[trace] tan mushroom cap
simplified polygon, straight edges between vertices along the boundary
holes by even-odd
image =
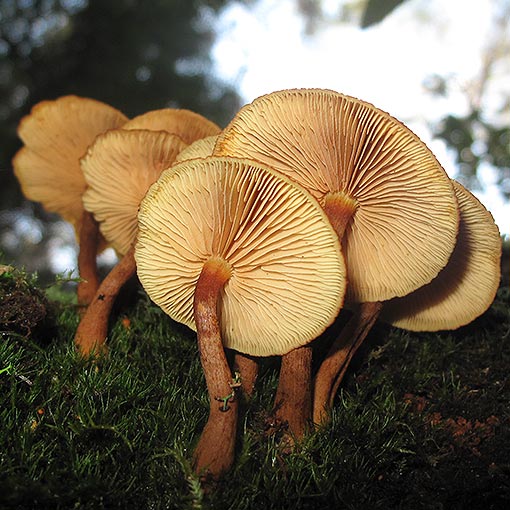
[[[191,159],[202,158],[208,157],[212,155],[216,141],[218,137],[216,134],[215,136],[211,136],[200,139],[193,142],[180,153],[179,154],[176,159],[176,163]]]
[[[281,355],[314,339],[335,319],[342,304],[346,284],[344,263],[337,237],[320,206],[304,189],[273,171],[250,161],[231,158],[207,158],[185,161],[164,172],[142,201],[139,216],[139,233],[135,255],[140,280],[150,298],[174,319],[196,330],[193,313],[194,289],[205,262],[212,258],[221,258],[230,265],[232,273],[223,290],[220,310],[222,337],[225,346],[249,354],[258,356]]]
[[[219,134],[221,128],[200,114],[186,109],[179,109],[167,108],[163,109],[150,111],[133,118],[122,127],[125,129],[144,129],[156,131],[165,131],[179,136],[189,145],[194,141],[203,138]]]
[[[20,183],[23,194],[30,200],[40,202],[46,210],[57,213],[64,219],[74,225],[75,229],[79,231],[83,211],[82,198],[86,185],[80,166],[79,161],[97,135],[107,130],[120,127],[127,121],[127,117],[113,107],[92,99],[70,95],[61,97],[55,100],[42,101],[33,107],[31,113],[22,119],[18,128],[18,133],[24,145],[13,158],[14,172]]]
[[[447,175],[425,144],[404,125],[386,113],[363,101],[328,90],[310,89],[279,91],[263,96],[242,108],[219,137],[213,155],[251,158],[261,162],[286,175],[306,188],[324,206],[327,199],[333,197],[346,198],[356,209],[341,239],[348,272],[347,300],[357,302],[381,301],[406,294],[432,280],[446,263],[454,247],[458,223],[458,213],[453,188]]]
[[[406,296],[391,300],[384,304],[381,319],[398,327],[414,331],[434,331],[455,329],[469,323],[486,311],[493,301],[499,285],[500,277],[500,263],[502,247],[500,234],[492,216],[476,198],[460,184],[453,181],[460,209],[460,223],[457,244],[447,265],[432,282]]]
[[[140,203],[149,188],[158,178],[163,170],[171,166],[177,155],[186,145],[179,137],[162,131],[132,130],[119,129],[110,131],[98,137],[81,161],[82,170],[88,185],[83,197],[84,207],[93,214],[104,237],[120,255],[124,255],[135,241],[137,230],[137,216]]]

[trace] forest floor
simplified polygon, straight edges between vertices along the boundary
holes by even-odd
[[[110,330],[108,355],[94,363],[78,358],[72,341],[79,318],[74,303],[58,284],[42,290],[35,277],[13,270],[0,274],[0,509],[132,508],[137,509],[274,509],[467,509],[502,510],[510,507],[510,292],[507,281],[499,290],[491,309],[471,324],[453,332],[412,333],[377,324],[354,361],[335,402],[331,423],[305,439],[292,453],[286,453],[278,444],[279,435],[268,427],[278,374],[278,358],[262,360],[260,377],[253,397],[240,424],[236,464],[212,492],[204,494],[190,464],[191,453],[207,418],[208,402],[193,332],[172,321],[134,285],[115,310]],[[326,342],[333,332],[328,331],[317,343]]]

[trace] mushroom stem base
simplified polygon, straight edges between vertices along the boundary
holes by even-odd
[[[75,335],[75,344],[79,351],[84,356],[88,356],[105,350],[105,345],[108,329],[108,322],[114,302],[122,287],[136,271],[136,265],[134,257],[134,244],[120,261],[116,264],[105,278],[99,287],[92,301],[81,319]]]
[[[212,258],[205,263],[197,283],[194,296],[194,312],[200,358],[206,381],[210,404],[209,417],[193,455],[194,470],[205,480],[211,478],[216,480],[233,465],[238,413],[238,403],[236,393],[236,385],[233,380],[231,371],[226,358],[221,337],[219,310],[219,299],[224,285],[231,276],[230,266],[222,259]]]
[[[82,281],[79,282],[77,288],[77,299],[81,314],[86,308],[92,301],[96,293],[100,283],[97,268],[97,262],[96,260],[100,235],[98,225],[90,212],[84,210],[79,235],[79,243],[78,266],[79,275]]]
[[[328,421],[329,415],[337,390],[354,355],[364,340],[380,314],[382,307],[382,302],[367,302],[360,305],[331,346],[315,377],[314,384],[313,411],[313,420],[316,425],[324,424]]]
[[[282,357],[279,382],[275,399],[274,411],[276,422],[288,427],[284,440],[291,444],[302,439],[311,423],[312,401],[311,385],[312,381],[311,374],[312,350],[311,346],[306,345],[293,350]]]

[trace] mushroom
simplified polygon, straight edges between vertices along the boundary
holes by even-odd
[[[347,302],[362,304],[349,327],[353,335],[338,337],[315,377],[314,400],[314,422],[319,423],[325,419],[335,378],[346,360],[346,353],[356,349],[380,311],[382,301],[407,294],[432,280],[447,262],[455,243],[458,221],[458,214],[454,191],[449,179],[437,160],[423,142],[399,121],[368,103],[333,91],[316,89],[293,89],[268,94],[243,107],[219,136],[213,155],[252,158],[277,170],[303,186],[320,202],[340,239],[347,265],[348,285],[346,297]],[[347,346],[338,345],[346,340]]]
[[[212,155],[217,138],[217,135],[214,135],[199,139],[193,142],[182,151],[177,157],[175,163],[191,159],[202,158],[208,157]]]
[[[164,108],[166,109],[154,110],[150,111],[133,118],[122,127],[125,129],[145,129],[157,131],[158,130],[165,131],[180,136],[184,142],[188,145],[197,140],[219,134],[221,128],[211,121],[199,114],[190,110],[182,109]]]
[[[241,386],[242,394],[245,399],[249,400],[252,396],[255,387],[255,383],[258,375],[258,364],[257,357],[250,356],[236,351],[234,355],[234,370],[241,375]],[[181,152],[177,156],[175,163],[185,161],[190,159],[203,158],[211,156],[217,139],[217,135],[199,139],[192,143]]]
[[[435,279],[428,284],[405,296],[389,300],[384,305],[380,319],[398,327],[413,331],[435,331],[456,329],[469,323],[486,311],[493,301],[499,286],[501,270],[500,265],[502,246],[500,234],[492,216],[478,200],[458,182],[452,180],[458,202],[460,215],[459,232],[455,248],[448,262]]]
[[[255,383],[258,375],[258,358],[236,351],[234,355],[234,370],[241,375],[241,384],[242,396],[247,400],[251,399],[255,387]],[[217,139],[217,135],[197,140],[184,149],[177,157],[175,163],[197,158],[203,158],[211,156]]]
[[[139,233],[135,254],[139,279],[150,298],[173,319],[197,331],[197,340],[210,402],[209,418],[194,452],[194,467],[199,474],[216,478],[229,469],[233,461],[237,415],[236,387],[241,383],[232,373],[224,353],[224,347],[253,356],[281,355],[309,342],[317,336],[334,320],[342,303],[345,289],[345,267],[336,236],[320,206],[304,189],[268,168],[248,160],[229,158],[206,158],[183,161],[164,172],[142,201],[139,214]]]
[[[128,119],[122,113],[107,104],[91,99],[70,95],[49,101],[42,101],[33,107],[30,114],[22,118],[18,128],[18,134],[24,144],[13,159],[14,172],[20,184],[23,193],[29,200],[40,202],[47,211],[56,213],[73,225],[79,240],[78,268],[81,281],[77,286],[78,304],[84,306],[89,304],[99,285],[96,263],[97,249],[105,246],[104,240],[98,241],[97,226],[89,213],[84,210],[82,200],[86,185],[80,166],[79,161],[97,135],[109,129],[121,127]]]
[[[140,203],[149,188],[157,179],[163,170],[170,166],[178,154],[187,145],[177,136],[161,131],[116,129],[98,136],[81,161],[81,165],[88,187],[83,195],[84,206],[95,218],[103,235],[122,258],[105,278],[99,287],[76,331],[75,343],[82,355],[86,356],[105,349],[108,321],[112,306],[118,293],[126,281],[135,273],[134,248],[137,232],[137,216]]]

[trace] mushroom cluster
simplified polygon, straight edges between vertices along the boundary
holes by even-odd
[[[139,278],[149,296],[171,317],[197,331],[198,346],[210,400],[209,418],[194,454],[195,467],[198,472],[216,477],[228,469],[233,461],[238,409],[236,389],[244,377],[243,370],[236,376],[228,364],[223,348],[229,348],[246,355],[257,356],[282,355],[308,343],[322,333],[334,320],[342,306],[346,283],[344,262],[337,237],[321,207],[303,188],[261,164],[243,159],[209,157],[184,161],[165,171],[143,199],[139,215],[139,235],[135,254]]]
[[[318,425],[327,421],[330,407],[347,366],[387,303],[391,301],[387,315],[391,321],[391,309],[399,308],[398,300],[429,284],[434,289],[444,278],[443,270],[465,233],[459,227],[462,206],[458,191],[427,146],[408,128],[385,112],[364,101],[329,90],[311,89],[293,89],[268,94],[243,107],[217,139],[213,155],[251,158],[264,163],[304,186],[321,204],[340,240],[347,267],[346,307],[354,310],[353,315],[322,361],[313,381],[313,422]],[[481,228],[487,238],[493,263],[484,267],[492,284],[484,287],[485,296],[476,296],[477,306],[473,306],[463,323],[470,322],[486,309],[495,296],[494,281],[499,282],[500,237],[491,215],[487,212]],[[459,248],[467,257],[480,247],[471,242],[470,249]],[[295,375],[281,372],[280,385]],[[443,321],[442,327],[458,327],[461,323]],[[445,293],[454,292],[455,282]],[[304,353],[292,355],[301,358],[310,354]],[[458,312],[452,307],[448,312],[454,315]],[[450,262],[462,272],[459,263]]]
[[[18,134],[24,145],[13,158],[13,169],[25,196],[32,201],[40,202],[47,211],[56,213],[74,226],[79,242],[78,271],[82,280],[78,286],[78,304],[85,307],[90,303],[99,285],[96,262],[97,251],[106,248],[105,240],[100,238],[97,226],[91,214],[84,209],[82,198],[87,185],[80,167],[80,159],[94,140],[96,136],[110,129],[122,127],[128,119],[124,114],[108,105],[92,99],[69,95],[54,100],[42,101],[33,107],[31,113],[23,118],[18,127]]]
[[[281,356],[280,376],[274,402],[274,419],[286,428],[285,445],[291,445],[308,431],[327,423],[334,398],[349,363],[377,319],[417,332],[453,329],[469,323],[485,311],[493,301],[500,278],[501,238],[492,217],[482,204],[457,182],[451,180],[426,145],[401,122],[367,102],[329,90],[293,89],[266,94],[241,109],[224,130],[192,111],[159,109],[131,119],[102,103],[72,96],[37,105],[18,129],[24,145],[12,162],[25,194],[74,224],[80,238],[79,274],[90,283],[86,296],[78,299],[86,307],[74,339],[83,356],[104,352],[110,308],[123,285],[136,272],[147,295],[173,319],[195,330],[209,398],[209,417],[193,454],[195,470],[204,478],[218,478],[233,464],[240,393],[249,398],[254,389],[260,357]],[[314,340],[347,312],[350,317],[313,375]],[[93,265],[98,248],[109,244],[121,259],[100,284]],[[231,365],[224,350],[234,351]]]

